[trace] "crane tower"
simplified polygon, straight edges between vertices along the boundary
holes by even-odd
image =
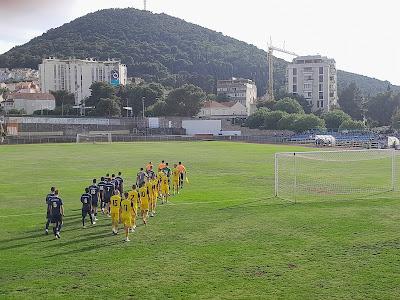
[[[273,46],[271,41],[268,48],[268,57],[269,77],[268,87],[267,98],[269,100],[275,100],[274,97],[274,68],[273,63],[274,61],[273,52],[276,51],[284,53],[298,57],[299,55],[293,52],[280,48]]]

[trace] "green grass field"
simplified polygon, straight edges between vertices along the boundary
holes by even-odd
[[[216,142],[172,143],[165,143],[26,145],[0,146],[0,298],[56,298],[204,299],[400,299],[400,201],[393,195],[389,194],[374,198],[351,200],[344,198],[326,201],[308,201],[295,204],[273,197],[274,169],[273,157],[275,152],[305,150],[295,147]],[[80,203],[79,197],[92,178],[121,170],[128,184],[132,183],[138,168],[148,161],[159,162],[162,158],[172,163],[182,159],[188,169],[190,182],[179,196],[173,198],[171,204],[159,206],[157,216],[151,219],[148,227],[139,226],[130,243],[123,243],[123,235],[111,236],[111,220],[100,215],[98,224],[81,229]],[[61,240],[55,240],[52,235],[44,236],[45,212],[45,195],[53,184],[60,189],[66,210]]]

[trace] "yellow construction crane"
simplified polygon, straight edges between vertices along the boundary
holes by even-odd
[[[272,41],[270,41],[270,43],[268,47],[268,58],[269,76],[268,91],[267,96],[268,100],[272,100],[271,101],[275,100],[274,97],[274,76],[273,57],[273,51],[276,51],[284,53],[298,57],[299,55],[293,52],[285,50],[286,49],[276,47],[272,45]]]

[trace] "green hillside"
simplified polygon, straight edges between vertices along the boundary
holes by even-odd
[[[214,91],[216,79],[225,79],[233,76],[250,78],[256,81],[260,95],[265,93],[268,76],[267,53],[254,46],[226,36],[222,34],[165,14],[154,14],[150,12],[128,8],[126,9],[110,9],[98,11],[79,18],[56,29],[52,29],[40,36],[21,46],[15,47],[6,53],[0,56],[0,67],[26,67],[37,68],[42,58],[50,56],[83,58],[92,57],[100,59],[115,58],[121,59],[123,63],[127,64],[129,76],[138,76],[150,81],[156,81],[168,86],[176,87],[186,83],[192,83],[199,86],[209,92]],[[387,82],[375,81],[371,88],[368,78],[340,71],[339,76],[340,90],[353,81],[357,82],[365,94],[375,94],[387,88]],[[282,87],[285,79],[286,62],[277,58],[275,71],[276,88]]]

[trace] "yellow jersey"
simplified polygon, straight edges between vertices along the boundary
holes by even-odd
[[[149,195],[147,185],[145,185],[139,189],[140,199],[141,205],[141,209],[144,210],[148,210],[149,208]]]
[[[157,190],[158,180],[156,179],[154,179],[151,181],[152,185],[152,190],[154,195],[157,195],[158,188]]]
[[[121,201],[121,217],[123,218],[128,217],[126,218],[130,218],[132,214],[132,208],[133,204],[130,199],[125,199]]]
[[[111,213],[119,213],[120,205],[121,201],[121,197],[118,195],[114,195],[111,197],[110,206]]]
[[[179,180],[179,176],[180,172],[177,168],[174,168],[172,171],[172,175],[173,181],[177,181]]]
[[[128,199],[133,203],[135,210],[137,209],[139,201],[139,194],[138,190],[132,190],[128,192]]]
[[[169,178],[165,175],[163,175],[161,179],[161,187],[165,187],[169,186],[168,179]]]

